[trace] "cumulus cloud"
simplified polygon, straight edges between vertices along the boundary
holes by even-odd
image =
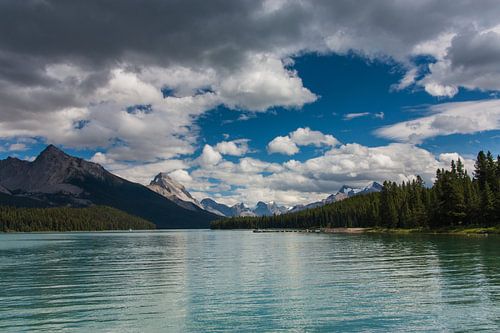
[[[419,174],[427,184],[432,184],[437,168],[448,168],[451,160],[461,158],[470,173],[473,169],[474,162],[461,156],[457,153],[447,153],[436,156],[424,149],[411,144],[403,143],[393,143],[386,146],[368,147],[357,144],[346,144],[331,149],[320,156],[303,161],[290,160],[281,164],[267,162],[249,158],[242,158],[237,162],[219,161],[217,168],[203,167],[194,170],[191,175],[194,179],[192,187],[196,188],[195,182],[202,184],[199,188],[207,189],[197,195],[217,197],[218,192],[212,192],[206,182],[214,181],[213,186],[220,183],[229,186],[230,190],[224,195],[225,201],[255,203],[261,200],[269,201],[273,200],[285,204],[292,205],[300,203],[306,203],[322,199],[338,190],[344,184],[362,187],[373,181],[390,180],[400,182],[414,179]]]
[[[176,170],[183,170],[188,168],[192,165],[186,161],[177,159],[169,159],[147,163],[137,163],[133,164],[116,161],[109,157],[106,153],[97,152],[91,157],[90,161],[100,164],[117,175],[131,181],[143,184],[149,184],[153,177],[160,172],[170,173]]]
[[[379,136],[404,142],[408,142],[419,143],[428,138],[439,136],[454,134],[469,134],[483,131],[500,129],[500,100],[495,99],[491,100],[484,100],[469,102],[444,103],[436,105],[430,107],[429,111],[431,115],[387,126],[377,130],[375,133]]]
[[[430,74],[423,78],[420,82],[428,93],[434,96],[443,96],[452,97],[457,93],[459,87],[464,87],[469,89],[492,90],[500,90],[500,25],[491,29],[479,30],[481,29],[468,30],[458,33],[451,39],[447,52],[439,61],[433,64],[429,65]]]
[[[305,146],[312,145],[316,147],[327,146],[334,146],[339,144],[339,141],[331,135],[326,135],[319,131],[314,131],[307,127],[303,128],[299,128],[285,136],[278,136],[268,143],[267,149],[269,153],[279,153],[287,155],[293,155],[299,152],[298,146]]]
[[[198,159],[198,162],[201,166],[206,167],[210,167],[214,166],[219,163],[222,159],[222,155],[211,146],[207,144],[203,147],[202,153]]]
[[[249,139],[237,139],[239,140],[227,141],[223,141],[216,144],[214,148],[215,150],[224,155],[241,156],[246,154],[249,150],[248,143]]]
[[[299,152],[299,149],[296,144],[289,136],[278,136],[268,143],[267,149],[269,153],[279,153],[287,155],[293,155]]]
[[[331,135],[327,134],[323,134],[322,132],[318,131],[311,130],[308,126],[304,128],[299,128],[289,134],[292,141],[299,146],[303,146],[312,145],[317,147],[324,146],[334,146],[339,144],[339,141]]]
[[[181,169],[177,169],[167,174],[170,176],[170,177],[182,184],[189,184],[193,180],[188,171]]]
[[[245,64],[241,71],[234,72],[223,79],[220,84],[220,93],[224,104],[232,108],[243,109],[255,111],[264,111],[273,106],[279,106],[297,108],[301,108],[304,104],[314,102],[317,98],[317,96],[304,87],[301,80],[295,71],[285,68],[283,63],[280,59],[266,55],[256,55]]]

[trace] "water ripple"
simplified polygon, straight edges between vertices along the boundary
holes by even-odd
[[[413,331],[500,331],[500,238],[490,237],[473,239],[447,236],[320,235],[314,234],[255,234],[245,231],[157,231],[153,232],[127,233],[0,234],[0,332],[33,331],[92,331],[123,332],[191,331],[195,332],[246,331],[300,332],[305,331]]]

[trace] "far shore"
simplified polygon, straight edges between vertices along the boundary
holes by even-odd
[[[257,233],[288,232],[318,233],[337,234],[417,234],[442,234],[465,235],[479,235],[500,234],[500,227],[455,227],[435,229],[413,228],[380,228],[376,227],[370,228],[361,228],[339,227],[334,228],[313,228],[305,229],[283,228],[276,228],[254,229],[253,231]]]

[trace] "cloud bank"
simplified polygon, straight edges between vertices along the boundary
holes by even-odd
[[[233,187],[241,198],[269,197],[273,195],[285,202],[303,198],[293,190],[320,194],[344,181],[362,182],[370,177],[381,179],[392,172],[403,177],[417,172],[395,157],[392,152],[417,154],[435,168],[441,161],[410,145],[434,136],[479,131],[498,128],[498,105],[496,101],[444,105],[431,108],[431,115],[383,128],[377,134],[406,144],[372,148],[340,144],[333,136],[303,128],[284,136],[278,136],[268,144],[268,152],[293,156],[304,146],[328,147],[329,152],[315,160],[278,165],[244,157],[249,151],[247,142],[228,141],[203,147],[199,157],[192,157],[201,144],[196,120],[208,111],[223,105],[235,111],[265,112],[274,107],[297,109],[320,98],[306,86],[293,67],[293,58],[309,53],[355,55],[374,61],[390,62],[406,72],[393,89],[421,88],[433,96],[452,97],[462,88],[471,90],[500,91],[500,7],[497,0],[418,1],[410,2],[383,0],[375,2],[278,0],[200,1],[146,1],[124,0],[117,2],[94,0],[75,2],[56,0],[3,0],[0,6],[0,139],[23,144],[8,149],[24,151],[30,138],[74,148],[87,148],[98,151],[92,159],[107,165],[120,174],[141,181],[159,171],[185,170],[198,167],[192,174],[199,193],[213,189],[222,190]],[[256,184],[275,179],[289,185],[290,192],[277,185],[267,188],[249,185],[246,191],[238,181],[243,175]],[[211,184],[203,177],[213,172],[223,183],[227,177],[216,173],[225,171],[232,177],[225,186]],[[363,170],[363,165],[376,166],[377,173],[354,172],[352,162]],[[426,67],[415,62],[419,56],[431,57],[434,61]],[[238,163],[225,161],[225,155],[241,158]],[[329,172],[314,171],[317,164]],[[378,165],[383,159],[392,169]],[[368,160],[352,150],[373,157]],[[290,184],[285,181],[290,176],[295,178]]]

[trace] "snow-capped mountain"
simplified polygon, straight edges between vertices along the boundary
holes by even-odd
[[[308,204],[303,204],[290,207],[281,206],[272,201],[267,203],[260,201],[254,207],[250,207],[243,203],[241,203],[230,206],[217,202],[212,199],[206,198],[201,201],[201,206],[206,210],[221,216],[229,217],[242,216],[266,216],[277,215],[296,212],[321,206],[343,200],[352,196],[366,194],[374,192],[378,192],[382,190],[382,185],[376,182],[372,182],[368,186],[361,188],[345,185],[340,188],[337,192],[320,201],[315,202]]]
[[[239,203],[232,206],[228,206],[207,198],[201,201],[202,206],[207,210],[218,214],[219,215],[228,217],[241,216],[266,216],[277,215],[282,214],[288,212],[288,208],[284,206],[280,206],[274,202],[264,203],[266,202],[258,202],[255,207],[250,207],[243,203]]]
[[[384,186],[376,182],[372,182],[372,183],[363,189],[361,189],[363,190],[357,193],[359,194],[365,194],[382,191],[383,187]]]
[[[236,204],[231,207],[217,202],[209,198],[204,199],[200,202],[193,197],[186,189],[183,185],[173,179],[165,173],[158,173],[147,187],[153,191],[165,197],[180,206],[187,209],[194,210],[202,209],[217,215],[226,217],[239,216],[269,216],[286,212],[288,208],[280,206],[273,202],[268,203],[260,202],[254,207],[250,207],[243,203]]]
[[[293,207],[289,210],[290,213],[297,212],[304,210],[319,207],[331,203],[335,202],[340,201],[353,196],[366,194],[376,192],[380,192],[383,186],[376,182],[372,182],[367,186],[363,188],[356,188],[348,185],[344,185],[335,193],[320,201],[311,203],[306,205],[297,205]]]
[[[260,201],[259,201],[253,210],[256,216],[266,216],[279,215],[287,212],[288,208],[286,207],[277,205],[274,201],[267,203]]]
[[[250,207],[243,203],[238,203],[240,204],[236,204],[233,206],[231,208],[233,212],[232,216],[256,216],[256,215],[252,209]]]
[[[281,206],[272,201],[267,203],[260,201],[253,208],[243,203],[239,203],[231,206],[216,202],[215,200],[208,198],[198,201],[188,192],[184,186],[170,177],[165,173],[158,173],[147,187],[151,190],[165,197],[183,208],[196,211],[202,209],[211,213],[224,217],[247,216],[270,216],[296,212],[321,206],[348,198],[357,195],[381,191],[382,185],[374,182],[363,188],[358,188],[350,186],[344,185],[335,193],[320,201],[304,205],[297,205],[293,207],[289,207]]]
[[[165,197],[174,202],[180,206],[187,209],[194,210],[205,209],[185,188],[183,185],[173,179],[165,173],[160,173],[154,177],[154,178],[147,187],[157,193]]]

